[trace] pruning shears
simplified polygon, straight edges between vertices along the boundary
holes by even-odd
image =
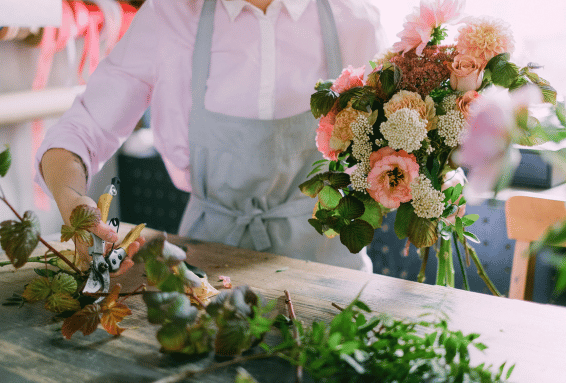
[[[145,224],[140,224],[131,230],[117,248],[112,248],[108,255],[105,256],[106,242],[92,232],[93,244],[89,249],[89,254],[92,258],[89,275],[86,283],[83,292],[88,293],[93,293],[100,292],[105,293],[109,291],[110,281],[110,272],[114,272],[118,270],[122,262],[126,257],[126,250],[130,244],[138,238]],[[101,212],[101,221],[105,222],[117,231],[120,223],[119,219],[115,217],[108,220],[109,209],[114,196],[118,193],[117,187],[120,181],[118,177],[113,177],[110,185],[105,188],[104,192],[99,198],[97,205]]]

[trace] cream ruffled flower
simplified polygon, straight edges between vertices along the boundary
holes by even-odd
[[[433,130],[436,119],[436,111],[434,101],[430,96],[426,96],[424,101],[418,93],[405,90],[399,90],[384,106],[384,112],[386,117],[388,118],[395,112],[404,108],[408,108],[417,111],[422,119],[428,120],[427,127],[427,131]]]

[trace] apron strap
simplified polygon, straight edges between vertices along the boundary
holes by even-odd
[[[204,101],[206,89],[206,84],[209,74],[210,60],[215,11],[217,0],[205,0],[201,11],[193,54],[192,63],[192,106],[193,110],[204,109]],[[328,0],[317,0],[319,17],[327,66],[327,76],[330,78],[337,78],[343,69],[341,52],[335,20]]]
[[[192,61],[192,110],[200,109],[204,109],[204,100],[206,89],[206,83],[208,79],[211,55],[212,40],[216,0],[204,0],[203,7],[200,16],[196,37]]]
[[[343,68],[341,50],[340,48],[338,34],[334,17],[328,0],[317,0],[318,10],[323,40],[327,66],[327,76],[330,78],[337,78],[340,74]]]

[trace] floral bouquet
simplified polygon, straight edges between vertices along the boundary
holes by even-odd
[[[319,81],[311,98],[311,109],[315,118],[320,118],[316,139],[317,146],[325,159],[316,162],[308,180],[300,186],[303,193],[318,198],[310,223],[320,233],[331,237],[339,235],[341,242],[354,254],[372,242],[375,229],[381,225],[383,216],[393,209],[397,210],[394,229],[398,239],[407,239],[406,252],[411,244],[417,247],[423,263],[418,279],[422,283],[430,248],[435,248],[438,261],[437,284],[454,287],[454,248],[463,271],[464,285],[468,289],[464,266],[473,263],[493,294],[500,295],[485,273],[476,253],[469,242],[480,242],[468,229],[480,216],[473,214],[465,215],[466,198],[475,197],[465,192],[466,176],[461,167],[470,162],[481,163],[483,154],[491,153],[490,159],[499,161],[499,165],[514,163],[507,146],[500,143],[512,134],[515,142],[534,144],[547,139],[528,114],[528,103],[540,101],[556,103],[556,93],[549,83],[534,73],[538,66],[531,64],[521,68],[509,60],[515,44],[513,37],[505,21],[483,17],[461,17],[464,2],[456,0],[436,0],[431,2],[423,1],[407,19],[399,40],[389,51],[370,62],[373,71],[364,79],[365,68],[347,67],[336,80]],[[489,108],[502,107],[489,95],[494,89],[506,96],[511,118],[496,120],[490,119]],[[463,145],[473,129],[493,129],[489,138],[471,148]],[[444,24],[460,24],[454,44],[440,45],[448,34]],[[474,180],[480,179],[487,174],[475,171]],[[489,177],[490,183],[499,179],[500,172]],[[320,172],[326,163],[329,171]],[[505,182],[498,182],[498,188],[505,186]]]

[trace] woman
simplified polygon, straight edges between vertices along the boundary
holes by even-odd
[[[172,173],[181,171],[185,179],[173,178],[177,186],[192,193],[179,230],[179,235],[372,272],[371,262],[366,253],[350,254],[337,239],[331,241],[317,233],[308,223],[315,202],[299,192],[298,185],[305,180],[313,162],[321,158],[315,147],[316,122],[309,111],[309,99],[316,81],[321,78],[337,78],[344,64],[359,66],[366,64],[384,46],[378,11],[372,0],[146,0],[122,40],[91,76],[84,94],[79,96],[57,124],[49,130],[37,155],[36,163],[42,175],[36,179],[56,200],[63,218],[67,222],[73,208],[84,203],[95,206],[95,202],[85,196],[90,174],[99,170],[131,132],[146,108],[150,105],[155,145]],[[110,241],[117,240],[108,225],[102,223],[92,232]]]

